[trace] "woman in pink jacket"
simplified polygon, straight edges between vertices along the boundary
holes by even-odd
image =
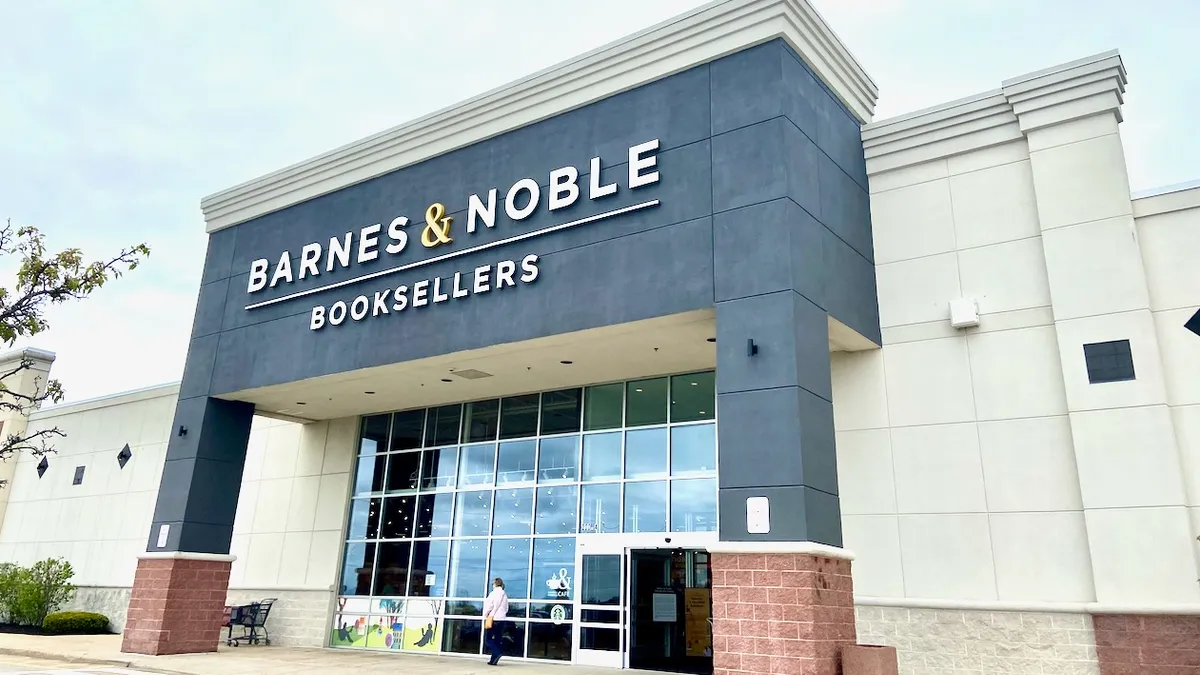
[[[488,665],[497,665],[502,651],[502,623],[507,618],[508,601],[503,580],[498,577],[494,579],[494,589],[485,600],[483,614],[486,631],[485,636],[485,644],[489,646],[491,655]]]

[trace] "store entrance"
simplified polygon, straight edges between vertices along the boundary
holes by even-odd
[[[712,607],[710,565],[708,552],[691,549],[634,550],[630,551],[630,586],[628,652],[630,668],[690,673],[705,675],[713,672],[711,611]]]

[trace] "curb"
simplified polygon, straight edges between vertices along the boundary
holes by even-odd
[[[93,659],[85,657],[60,654],[42,650],[6,648],[0,647],[0,654],[57,661],[73,664],[87,664],[101,666],[108,666],[124,668],[131,668],[133,662],[107,659]]]

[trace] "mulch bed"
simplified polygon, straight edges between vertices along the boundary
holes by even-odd
[[[36,635],[47,635],[40,626],[26,626],[11,624],[0,624],[0,633],[13,634]]]

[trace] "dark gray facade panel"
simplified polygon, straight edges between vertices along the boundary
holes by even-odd
[[[865,171],[858,123],[781,41],[773,41],[535,124],[283,209],[211,235],[176,422],[190,427],[187,439],[172,435],[149,549],[227,553],[252,410],[226,408],[213,395],[715,306],[717,317],[721,535],[728,539],[811,540],[840,545],[826,313],[877,341],[879,332]],[[398,286],[463,273],[530,254],[539,255],[536,281],[310,330],[311,308],[393,293]],[[311,278],[248,294],[251,261],[266,258],[272,268],[286,250],[298,272],[301,247],[358,231],[406,215],[409,246],[400,254],[330,272]],[[248,311],[245,306],[645,202],[658,205]],[[631,191],[628,182],[628,148],[657,138],[659,182]],[[580,201],[553,213],[546,208],[549,171],[568,164],[579,170]],[[542,186],[539,210],[526,220],[512,223],[503,212],[507,188],[524,177]],[[440,201],[453,219],[453,245],[428,249],[419,244],[427,205]],[[467,197],[497,188],[499,205],[495,226],[466,234]],[[769,535],[746,534],[744,498],[754,492],[772,498],[773,528]],[[618,182],[616,195],[589,201],[590,159],[602,157],[601,183]],[[155,547],[157,527],[171,523],[166,549]],[[746,356],[748,337],[759,345],[758,355]]]
[[[720,512],[719,538],[723,541],[777,541],[786,542],[809,541],[838,547],[842,546],[840,511],[837,496],[802,486],[758,488],[721,488],[718,501]],[[751,497],[767,497],[770,505],[770,532],[765,534],[748,534],[746,524],[746,500]]]
[[[717,393],[743,392],[780,387],[799,386],[826,400],[832,399],[828,346],[828,329],[825,312],[798,294],[790,290],[717,303]],[[751,356],[747,352],[749,340],[754,342],[758,352]]]
[[[718,395],[721,422],[719,432],[720,488],[767,487],[802,485],[837,495],[837,483],[831,403],[796,386]]]
[[[147,551],[180,550],[207,553],[228,553],[254,410],[253,404],[205,397],[192,397],[178,400],[162,475]],[[158,547],[158,534],[163,524],[169,525],[167,546]],[[181,427],[186,429],[186,434],[180,434]]]

